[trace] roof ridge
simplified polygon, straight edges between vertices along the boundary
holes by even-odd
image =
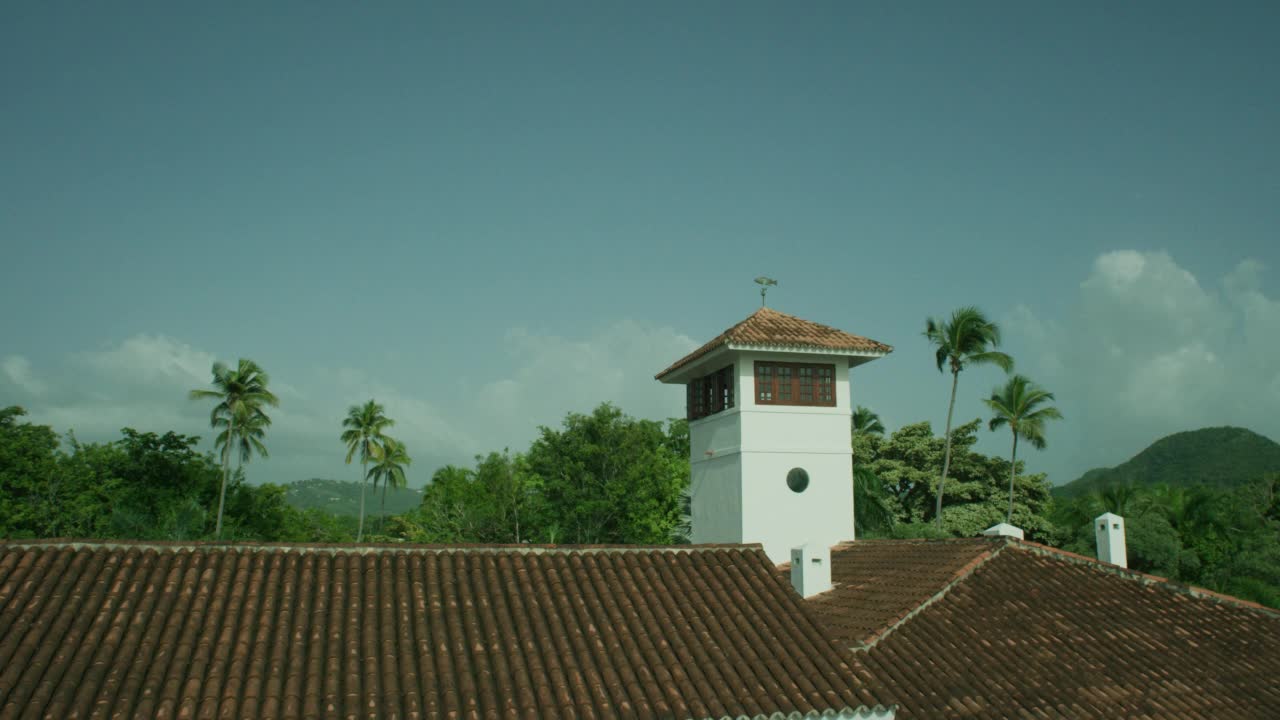
[[[855,652],[871,650],[881,641],[918,614],[947,595],[951,589],[969,577],[979,568],[1000,554],[1011,542],[1011,538],[1001,538],[991,543],[991,547],[983,552],[956,571],[942,588],[894,621],[872,633],[867,638],[850,649]]]
[[[1022,549],[1035,554],[1054,557],[1080,565],[1085,565],[1116,576],[1142,583],[1143,585],[1161,587],[1170,592],[1259,612],[1268,616],[1280,619],[1280,610],[1268,607],[1255,602],[1155,575],[1131,569],[1102,561],[1095,558],[1031,541],[1013,539],[1012,543]]]
[[[136,549],[169,552],[216,550],[253,552],[260,551],[307,554],[316,553],[335,555],[405,554],[412,553],[439,554],[614,554],[659,552],[677,554],[722,551],[764,551],[761,543],[729,544],[632,545],[616,544],[590,544],[578,545],[556,544],[348,544],[318,543],[110,540],[55,538],[30,540],[0,539],[0,550],[11,549],[27,550],[49,548],[74,550],[100,548],[114,550]]]
[[[777,712],[770,714],[724,716],[717,718],[702,718],[701,720],[840,720],[866,720],[874,718],[893,717],[889,714],[899,708],[898,704],[887,706],[880,704],[872,706],[846,707],[838,711],[830,709],[819,711],[813,710],[806,712],[794,711],[789,713]]]

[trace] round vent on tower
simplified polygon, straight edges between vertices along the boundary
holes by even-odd
[[[801,493],[808,487],[810,478],[806,470],[798,467],[790,470],[787,475],[786,481],[789,488],[796,493]]]

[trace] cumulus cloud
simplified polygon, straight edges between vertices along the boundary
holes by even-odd
[[[282,404],[271,411],[270,458],[252,461],[250,479],[283,482],[310,477],[356,477],[359,471],[344,466],[339,423],[349,407],[375,397],[396,421],[394,435],[408,444],[415,459],[411,482],[419,485],[442,463],[467,463],[476,454],[503,448],[523,449],[536,434],[536,425],[557,425],[568,411],[586,412],[602,401],[611,400],[633,415],[658,419],[680,414],[684,396],[679,390],[657,385],[652,374],[696,346],[693,340],[672,330],[624,320],[588,337],[571,338],[513,328],[496,341],[508,358],[506,377],[484,380],[459,377],[456,384],[468,389],[451,398],[427,400],[428,389],[387,381],[359,368],[312,368],[289,372],[287,383],[274,371],[272,387]],[[72,428],[80,439],[90,441],[115,439],[121,427],[209,436],[207,403],[189,402],[187,391],[208,385],[214,354],[166,335],[141,334],[103,348],[72,354],[37,371],[25,357],[14,355],[0,360],[0,395],[23,393],[32,420],[65,431]]]
[[[28,359],[19,355],[12,355],[0,360],[0,370],[9,383],[26,394],[37,396],[44,394],[47,388],[45,383],[35,377],[32,372],[30,363]]]
[[[185,343],[166,336],[141,334],[108,349],[83,353],[78,357],[83,363],[104,375],[122,381],[188,387],[207,382],[215,359],[211,353],[198,350]]]
[[[1261,281],[1264,267],[1253,259],[1242,262],[1220,282],[1205,284],[1166,253],[1127,251],[1110,252],[1097,258],[1088,277],[1081,284],[1079,298],[1063,324],[1043,323],[1025,306],[1006,318],[1006,327],[1035,374],[1058,393],[1060,405],[1071,420],[1065,427],[1053,462],[1064,470],[1056,479],[1068,480],[1089,467],[1120,462],[1164,434],[1213,425],[1240,425],[1273,437],[1280,437],[1280,365],[1274,361],[1280,351],[1280,303],[1264,294]]]
[[[486,383],[478,390],[478,422],[496,429],[504,443],[517,448],[532,439],[537,425],[557,425],[567,412],[587,412],[601,402],[610,401],[635,416],[659,420],[683,413],[683,393],[657,384],[653,377],[656,372],[696,347],[696,341],[667,327],[656,327],[628,320],[613,325],[589,338],[568,338],[516,329],[507,332],[503,346],[514,370],[509,376]]]

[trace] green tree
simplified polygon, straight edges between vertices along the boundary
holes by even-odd
[[[407,514],[392,520],[393,532],[398,532],[413,542],[445,543],[477,542],[486,524],[483,518],[487,505],[481,486],[474,482],[474,473],[469,469],[452,465],[446,465],[436,470],[425,490],[418,513]]]
[[[871,434],[882,435],[885,433],[885,429],[877,413],[863,406],[859,405],[855,410],[852,416],[852,425],[854,434]]]
[[[351,406],[342,424],[345,429],[339,438],[347,445],[346,464],[350,464],[355,454],[359,454],[362,467],[361,498],[359,520],[356,542],[362,542],[366,503],[365,490],[369,476],[368,463],[374,456],[375,448],[387,439],[384,431],[394,425],[394,421],[386,416],[383,406],[371,399],[364,404]]]
[[[260,430],[271,423],[263,410],[264,406],[278,407],[279,399],[268,389],[269,377],[253,360],[241,358],[234,369],[221,362],[215,362],[212,368],[214,390],[196,389],[190,391],[189,396],[192,400],[212,399],[217,401],[210,416],[210,425],[216,429],[223,427],[227,439],[222,446],[223,481],[219,495],[219,505],[214,537],[221,540],[227,486],[230,480],[231,458],[232,448],[240,438],[237,422],[250,418]],[[249,442],[261,444],[261,436]]]
[[[47,510],[48,495],[44,488],[58,475],[58,435],[52,428],[19,421],[27,413],[22,407],[10,406],[0,410],[0,537],[27,535]]]
[[[868,466],[880,481],[884,490],[884,501],[894,514],[893,535],[906,537],[973,536],[992,525],[1005,520],[1007,511],[1007,483],[1010,462],[1006,459],[985,456],[972,450],[982,423],[979,418],[952,429],[950,490],[945,497],[942,529],[938,529],[935,517],[936,488],[946,449],[946,439],[934,435],[928,422],[905,425],[886,438],[872,435],[854,437],[853,447],[856,464]],[[1044,474],[1016,475],[1013,521],[1033,539],[1048,540],[1053,536],[1053,526],[1047,517],[1052,502],[1050,487]]]
[[[1012,435],[1009,486],[1009,502],[1006,522],[1012,523],[1017,448],[1020,437],[1037,449],[1046,448],[1045,421],[1053,419],[1061,419],[1062,415],[1055,407],[1045,404],[1054,400],[1054,395],[1040,387],[1023,376],[1014,374],[1002,387],[996,387],[984,402],[995,415],[989,422],[989,430],[994,431],[1003,426],[1009,427]]]
[[[372,458],[375,464],[367,470],[374,483],[375,489],[380,482],[382,486],[380,505],[380,530],[385,530],[386,514],[385,505],[387,485],[399,489],[407,486],[405,470],[412,462],[403,443],[393,438],[386,437],[374,446]]]
[[[940,480],[937,487],[936,508],[936,520],[938,527],[942,528],[942,512],[945,486],[951,463],[951,428],[959,374],[967,366],[987,364],[994,364],[1007,372],[1012,369],[1013,361],[1007,354],[994,350],[1000,343],[1000,331],[996,324],[989,320],[977,307],[967,306],[955,310],[949,319],[929,318],[926,322],[925,336],[934,347],[937,367],[941,373],[947,365],[953,376],[945,432],[946,444]]]
[[[398,527],[408,539],[418,542],[457,543],[461,542],[498,543],[522,542],[528,535],[537,536],[543,532],[539,525],[538,495],[524,466],[523,457],[505,452],[476,457],[476,469],[448,465],[438,469],[425,489],[419,511],[392,518],[392,528]]]
[[[525,456],[529,472],[545,503],[545,512],[556,521],[543,527],[546,534],[578,543],[668,543],[681,522],[680,496],[689,484],[689,463],[685,441],[677,424],[665,427],[659,422],[631,418],[607,402],[588,415],[572,413],[567,416],[561,429],[543,428]]]

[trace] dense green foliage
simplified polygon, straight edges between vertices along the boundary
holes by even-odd
[[[361,484],[355,481],[313,478],[286,484],[288,503],[301,510],[316,509],[334,515],[349,516],[354,524],[358,515]],[[388,515],[400,514],[416,508],[421,504],[422,490],[414,488],[392,488],[387,489],[386,504]]]
[[[422,508],[392,521],[390,531],[417,542],[667,543],[678,537],[683,519],[682,495],[689,483],[688,428],[685,421],[658,422],[631,418],[607,402],[588,414],[569,413],[560,429],[544,427],[526,452],[514,455],[506,451],[478,458],[474,470],[448,466],[437,471],[423,495]]]
[[[1089,494],[1103,488],[1126,484],[1179,486],[1186,487],[1205,485],[1229,489],[1255,480],[1269,473],[1280,472],[1280,444],[1244,428],[1228,427],[1215,427],[1173,434],[1162,438],[1126,462],[1116,467],[1090,470],[1077,480],[1055,488],[1055,495],[1068,498]]]
[[[1187,487],[1164,485],[1119,485],[1060,502],[1052,515],[1060,533],[1058,543],[1065,548],[1090,556],[1096,551],[1091,519],[1107,510],[1125,516],[1128,563],[1131,568],[1271,605],[1280,608],[1280,473],[1274,473],[1230,489],[1207,486]]]
[[[1006,518],[1009,477],[1013,477],[1013,521],[1032,539],[1093,556],[1092,519],[1106,509],[1126,516],[1130,567],[1280,607],[1280,473],[1262,475],[1233,487],[1116,484],[1076,497],[1054,499],[1044,474],[1025,474],[1023,465],[972,450],[983,423],[979,418],[952,429],[949,476],[940,529],[936,523],[936,497],[948,444],[925,423],[907,425],[886,436],[873,412],[863,409],[860,429],[851,422],[857,536],[931,537],[972,536]],[[543,427],[527,450],[479,455],[473,467],[440,467],[424,491],[397,489],[390,465],[375,473],[383,480],[391,517],[368,538],[382,542],[475,543],[669,543],[688,539],[689,437],[686,421],[657,422],[633,418],[606,403],[589,414],[569,414],[559,428]],[[195,436],[143,433],[127,428],[112,442],[84,444],[69,433],[63,441],[51,427],[24,422],[21,408],[0,410],[0,536],[214,540],[223,469],[213,455],[197,452]],[[356,536],[362,483],[314,480],[283,486],[246,484],[241,468],[226,483],[224,538],[231,540],[349,542]],[[378,443],[370,446],[370,463],[404,464]]]
[[[855,467],[868,467],[879,483],[879,500],[893,514],[892,534],[899,536],[972,536],[1006,519],[1010,462],[972,451],[982,420],[976,419],[953,429],[948,489],[944,501],[941,532],[935,528],[937,487],[946,451],[946,439],[934,435],[928,422],[902,427],[887,438],[872,434],[855,434],[853,441]],[[1051,501],[1049,485],[1044,474],[1016,474],[1013,523],[1024,529],[1029,539],[1048,540],[1052,532],[1047,516]],[[868,527],[871,534],[885,534],[885,528]],[[920,527],[926,524],[934,524],[930,531]]]
[[[170,432],[161,435],[124,428],[119,441],[84,444],[69,435],[64,445],[51,427],[22,422],[23,409],[12,407],[0,410],[0,537],[56,537],[179,540],[212,539],[216,536],[218,499],[223,489],[223,472],[212,456],[194,450],[199,438]],[[241,540],[339,542],[351,539],[340,521],[321,511],[301,511],[287,504],[285,487],[272,484],[248,485],[239,472],[226,483],[223,539]]]

